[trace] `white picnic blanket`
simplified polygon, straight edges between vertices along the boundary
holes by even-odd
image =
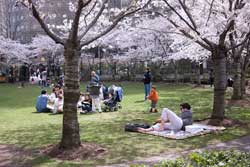
[[[144,133],[152,135],[159,136],[172,139],[183,139],[195,136],[197,136],[214,132],[214,131],[218,131],[225,130],[225,127],[221,127],[208,125],[198,124],[194,124],[186,127],[186,131],[180,130],[176,131],[170,130],[160,131],[162,132],[155,131],[145,132],[141,132],[139,133]]]

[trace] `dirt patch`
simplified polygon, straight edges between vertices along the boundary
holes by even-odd
[[[60,150],[59,145],[50,145],[43,149],[42,152],[44,154],[49,156],[50,157],[55,158],[61,160],[73,160],[77,161],[89,159],[98,159],[102,157],[107,151],[106,149],[95,144],[91,143],[84,143],[78,148],[73,149],[71,150],[67,150],[61,149]]]
[[[31,167],[32,165],[32,160],[36,157],[38,157],[46,155],[52,158],[54,158],[60,160],[70,160],[79,161],[89,159],[99,159],[108,152],[107,151],[106,149],[95,144],[89,143],[83,143],[80,147],[72,150],[63,150],[59,149],[58,145],[50,145],[43,148],[32,150],[27,149],[19,148],[13,145],[1,145],[0,143],[0,167]]]
[[[247,99],[237,100],[232,100],[230,99],[226,100],[226,104],[230,107],[233,106],[244,107],[245,108],[250,107],[250,99],[246,98]]]
[[[27,150],[20,148],[16,147],[13,145],[0,145],[0,167],[17,167],[22,166],[21,163],[23,160],[24,162],[26,158],[34,154],[35,154],[34,151],[26,149]],[[29,164],[24,165],[27,167],[32,166]]]

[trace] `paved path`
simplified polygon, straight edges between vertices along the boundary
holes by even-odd
[[[250,136],[246,136],[238,139],[233,140],[228,142],[216,144],[217,145],[210,145],[204,148],[196,149],[192,150],[188,150],[181,152],[169,154],[167,153],[156,156],[145,158],[140,159],[124,164],[117,164],[106,166],[98,166],[101,167],[129,167],[131,163],[132,164],[144,164],[150,167],[151,166],[162,161],[169,160],[173,160],[179,157],[184,156],[193,152],[201,151],[206,150],[228,150],[233,148],[233,149],[241,151],[245,151],[249,152],[250,150]]]

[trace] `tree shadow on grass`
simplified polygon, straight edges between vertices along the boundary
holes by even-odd
[[[146,101],[144,100],[138,100],[140,101],[135,101],[135,103],[144,103]]]
[[[88,142],[95,143],[107,149],[107,154],[100,158],[100,159],[77,162],[71,161],[62,163],[61,166],[71,166],[69,164],[78,166],[80,164],[88,164],[94,166],[101,164],[110,164],[131,161],[140,157],[146,157],[163,153],[177,153],[185,150],[204,147],[216,140],[218,142],[235,138],[244,134],[238,130],[226,130],[218,134],[211,134],[190,138],[183,140],[172,140],[160,137],[137,133],[127,132],[124,131],[124,126],[127,120],[128,119],[118,119],[116,120],[109,120],[104,123],[102,122],[81,122],[80,126],[81,130],[81,138],[82,142]],[[56,144],[60,141],[61,133],[61,125],[51,125],[47,124],[45,125],[41,125],[34,127],[21,128],[17,130],[10,130],[0,134],[0,141],[5,143],[14,144],[23,149],[31,149],[36,151],[34,152],[39,152],[44,147],[52,144]],[[20,160],[20,165],[27,166],[30,164],[33,166],[37,165],[48,164],[54,166],[60,166],[58,161],[55,160],[40,154],[32,154],[30,157]]]

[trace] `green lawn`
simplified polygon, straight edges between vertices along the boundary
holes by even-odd
[[[143,122],[152,123],[160,114],[148,114],[150,102],[143,102],[144,95],[142,83],[122,83],[124,90],[124,98],[122,104],[122,110],[118,112],[103,113],[99,113],[87,115],[79,115],[79,118],[81,138],[83,142],[93,142],[105,147],[108,151],[106,155],[98,159],[79,162],[66,161],[60,162],[45,156],[41,157],[26,157],[35,166],[83,166],[91,166],[124,162],[127,160],[132,160],[138,157],[143,157],[160,154],[162,152],[174,152],[180,150],[192,148],[202,147],[212,143],[230,140],[250,133],[248,129],[238,127],[236,128],[229,128],[222,133],[218,134],[212,134],[179,141],[165,139],[165,138],[158,137],[135,133],[130,133],[124,132],[124,125],[129,122]],[[36,150],[47,145],[58,143],[60,141],[62,124],[62,115],[36,114],[34,107],[35,101],[41,90],[38,86],[30,86],[19,90],[16,85],[4,84],[0,84],[0,144],[14,144],[19,147]],[[194,119],[206,118],[210,115],[212,104],[212,88],[192,88],[191,86],[160,84],[156,84],[160,96],[159,105],[160,108],[167,107],[178,112],[180,102],[189,102],[192,106],[194,114]],[[245,121],[250,121],[250,109],[235,107],[231,107],[226,109],[226,115],[232,118],[236,118]],[[83,91],[84,85],[81,86]]]

